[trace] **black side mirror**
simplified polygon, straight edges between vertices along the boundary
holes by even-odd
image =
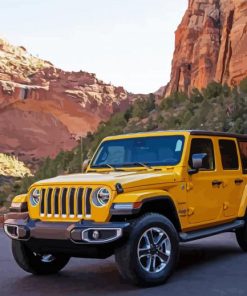
[[[87,159],[83,161],[82,168],[82,172],[86,172],[87,169],[90,162],[90,159]]]
[[[191,175],[198,173],[199,169],[202,168],[203,161],[206,156],[207,158],[207,153],[199,153],[197,154],[193,154],[192,157],[192,168],[187,172]]]

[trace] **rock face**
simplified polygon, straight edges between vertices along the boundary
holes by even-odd
[[[172,64],[171,79],[165,90],[166,95],[176,91],[181,91],[190,92],[193,88],[197,88],[201,89],[213,80],[222,83],[226,83],[232,86],[238,84],[241,80],[247,76],[247,0],[189,0],[189,6],[175,34],[175,50]]]
[[[138,97],[128,93],[121,87],[116,87],[98,80],[94,74],[81,71],[79,72],[66,72],[60,69],[55,68],[51,63],[32,56],[22,47],[14,47],[4,40],[0,39],[0,152],[4,153],[13,154],[25,161],[46,156],[54,156],[61,150],[67,150],[73,148],[77,143],[78,138],[85,135],[89,131],[94,131],[101,120],[102,121],[107,120],[112,113],[117,110],[122,110],[128,107],[130,103]]]

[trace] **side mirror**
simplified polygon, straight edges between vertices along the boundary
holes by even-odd
[[[192,169],[189,170],[189,174],[192,175],[198,173],[199,169],[202,168],[203,161],[206,156],[207,158],[207,153],[200,153],[196,154],[193,154],[192,157]]]
[[[82,168],[82,172],[86,172],[87,169],[90,162],[90,159],[87,159],[83,161]]]

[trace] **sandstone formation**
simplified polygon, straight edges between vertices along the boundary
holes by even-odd
[[[166,96],[176,91],[181,91],[190,92],[193,88],[197,88],[201,89],[213,80],[222,83],[226,83],[231,86],[237,85],[241,80],[247,76],[247,0],[189,0],[188,8],[175,34],[175,50],[172,64],[171,79],[165,90]]]
[[[81,71],[79,72],[66,72],[60,69],[55,68],[51,63],[30,55],[25,48],[12,46],[4,40],[0,39],[0,152],[4,153],[13,154],[25,161],[34,160],[41,157],[49,156],[54,157],[61,149],[66,150],[73,148],[77,143],[78,138],[85,135],[89,131],[94,131],[101,120],[102,121],[107,120],[114,111],[124,109],[137,97],[123,90],[123,87],[116,87],[98,80],[94,74]]]

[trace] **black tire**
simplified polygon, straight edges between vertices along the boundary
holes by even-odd
[[[244,252],[247,252],[247,219],[245,224],[246,225],[242,228],[236,230],[236,238],[239,245]]]
[[[12,240],[12,253],[15,260],[20,267],[26,272],[38,275],[42,275],[53,274],[59,272],[63,268],[64,268],[69,261],[69,257],[65,255],[50,255],[50,261],[47,256],[45,261],[43,255],[37,254],[33,252],[26,246],[24,242],[16,240]]]
[[[179,241],[178,234],[174,226],[169,219],[159,214],[153,213],[147,213],[133,222],[128,241],[122,246],[115,251],[115,257],[118,269],[122,276],[129,281],[137,285],[144,286],[152,286],[162,284],[169,278],[175,269],[179,258]],[[169,239],[170,253],[168,261],[161,263],[160,259],[156,257],[158,252],[164,255],[164,251],[162,248],[162,253],[154,248],[149,250],[149,246],[156,246],[159,244],[154,243],[158,238],[153,237],[153,244],[147,243],[151,240],[148,239],[150,230],[153,231],[153,229],[160,230],[160,234],[166,235]],[[155,268],[157,263],[163,264],[163,269],[155,271],[150,268],[150,271],[145,270],[143,265],[148,265],[147,270],[152,264],[153,266],[152,260],[156,261]],[[139,258],[140,252],[145,249],[139,247],[146,240],[145,254],[142,259]],[[166,250],[167,243],[165,243],[165,254]],[[146,255],[147,249],[150,254]],[[157,259],[152,259],[153,256]]]

